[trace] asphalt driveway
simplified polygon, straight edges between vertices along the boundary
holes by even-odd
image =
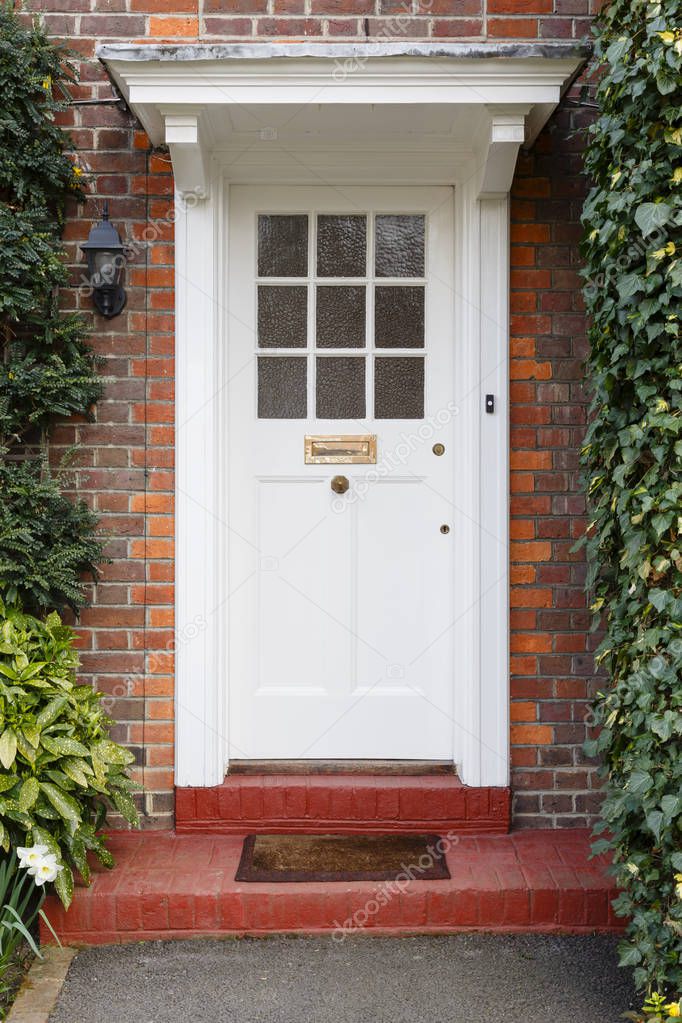
[[[377,938],[348,938],[339,943],[329,938],[287,938],[208,940],[150,943],[82,950],[73,961],[50,1023],[279,1023],[489,1023],[548,1023],[559,1019],[571,1023],[617,1023],[633,998],[627,971],[617,969],[614,939],[605,936],[463,935],[441,937]]]

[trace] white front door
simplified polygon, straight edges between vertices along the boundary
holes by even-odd
[[[453,696],[459,673],[452,639],[458,539],[452,526],[457,495],[457,411],[454,405],[453,201],[451,188],[231,186],[229,207],[228,426],[229,755],[231,759],[454,759]],[[376,435],[376,463],[306,463],[304,455],[306,437],[321,437],[320,447],[333,448],[337,436],[348,449]],[[332,488],[332,478],[342,476],[349,488],[341,493]]]

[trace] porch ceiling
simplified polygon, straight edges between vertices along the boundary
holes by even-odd
[[[112,44],[99,47],[98,56],[155,145],[169,144],[179,192],[206,196],[212,176],[208,163],[217,161],[231,181],[317,182],[321,180],[406,182],[451,183],[476,173],[482,196],[508,191],[519,146],[534,139],[586,58],[586,47],[574,44],[421,44],[388,42],[365,44],[146,45]]]

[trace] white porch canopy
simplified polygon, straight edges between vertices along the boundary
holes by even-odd
[[[587,50],[576,43],[437,44],[382,41],[364,44],[280,43],[173,45],[102,45],[97,53],[154,144],[169,146],[178,198],[176,213],[176,784],[207,786],[222,782],[227,764],[228,706],[226,623],[230,597],[227,546],[224,394],[226,390],[224,348],[230,321],[225,307],[227,191],[231,183],[449,185],[455,187],[457,374],[461,437],[476,485],[462,500],[469,531],[467,564],[458,566],[466,599],[453,623],[459,663],[466,665],[468,683],[456,697],[457,768],[465,784],[508,785],[508,427],[507,423],[508,333],[508,196],[520,145],[533,142],[583,63]],[[481,396],[495,394],[495,415],[484,414]]]

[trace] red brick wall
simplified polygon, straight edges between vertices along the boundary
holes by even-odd
[[[57,459],[74,442],[79,443],[77,489],[99,514],[102,529],[110,538],[106,549],[111,562],[103,567],[101,580],[90,588],[91,605],[82,612],[79,629],[82,670],[107,697],[109,712],[117,721],[113,736],[134,748],[138,758],[137,778],[146,789],[143,805],[148,825],[170,823],[173,807],[173,485],[174,374],[172,178],[168,154],[152,154],[146,135],[135,128],[129,115],[109,106],[83,106],[72,109],[62,118],[77,144],[77,159],[90,170],[93,199],[83,209],[72,209],[64,235],[73,264],[73,289],[64,293],[64,306],[78,306],[93,320],[92,344],[102,359],[101,370],[107,382],[104,398],[97,404],[95,424],[68,423],[55,432],[53,448]],[[120,317],[108,321],[92,313],[92,303],[81,279],[84,269],[77,249],[106,197],[112,221],[133,251],[126,274],[127,307]],[[82,64],[78,97],[90,98],[103,85],[98,65]]]
[[[100,515],[111,558],[80,622],[83,673],[109,696],[116,737],[137,750],[147,826],[167,826],[172,822],[173,708],[173,274],[172,181],[167,153],[154,153],[130,116],[113,105],[73,105],[61,121],[71,131],[81,164],[92,170],[90,203],[71,212],[65,235],[74,269],[74,287],[63,299],[93,317],[93,342],[102,359],[107,388],[93,424],[69,423],[55,434],[56,454],[75,441],[80,442],[78,488]],[[580,556],[569,553],[583,520],[575,463],[585,411],[580,362],[585,350],[575,247],[580,200],[579,139],[570,135],[572,111],[562,110],[538,141],[532,154],[521,157],[514,188],[512,239],[512,731],[516,823],[577,826],[595,806],[590,771],[580,752],[591,669]],[[81,84],[73,90],[74,101],[110,98],[110,84],[94,54],[96,42],[120,40],[221,40],[254,38],[517,39],[563,39],[584,37],[589,26],[591,0],[315,0],[26,0],[24,10],[41,12],[50,33],[67,39],[80,55]],[[105,197],[121,236],[136,245],[127,278],[128,304],[123,314],[110,322],[93,316],[90,298],[78,288],[83,267],[77,250]]]
[[[580,38],[589,33],[590,16],[595,0],[26,0],[25,9],[43,12],[48,29],[56,35],[78,39],[78,50],[90,56],[96,39],[163,39],[184,41],[243,40],[254,37],[270,39],[333,38],[337,40],[372,37],[416,39],[482,39],[511,40]]]
[[[520,155],[512,188],[511,225],[511,550],[511,727],[515,823],[521,825],[553,824],[557,826],[580,826],[599,806],[595,765],[587,761],[580,748],[588,733],[589,697],[594,690],[592,651],[596,645],[584,594],[585,566],[582,554],[571,551],[585,524],[578,466],[579,450],[588,413],[582,366],[587,350],[577,245],[580,235],[579,217],[585,188],[582,168],[580,131],[589,117],[573,105],[579,91],[576,87],[565,107],[557,112],[531,152]]]

